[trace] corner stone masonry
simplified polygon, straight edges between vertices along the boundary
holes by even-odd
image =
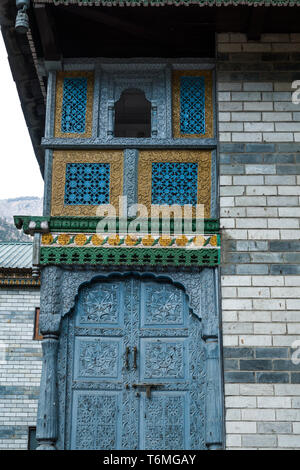
[[[225,383],[226,445],[228,449],[249,449],[300,448],[300,366],[292,362],[292,354],[296,351],[294,342],[300,340],[300,204],[300,105],[292,104],[292,82],[300,79],[300,34],[263,34],[260,41],[248,41],[244,34],[218,34],[218,65],[217,80],[219,119],[220,165],[220,208],[223,254],[221,270]]]

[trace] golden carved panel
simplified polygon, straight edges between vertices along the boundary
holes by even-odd
[[[92,125],[94,82],[94,72],[71,71],[69,72],[58,72],[56,78],[56,100],[55,119],[55,123],[54,136],[61,138],[87,138],[92,137]],[[66,133],[61,131],[62,110],[63,100],[63,93],[64,79],[67,78],[87,78],[87,97],[86,110],[85,133]]]
[[[144,204],[150,213],[151,204],[152,186],[152,162],[168,162],[175,163],[179,162],[198,163],[198,173],[197,202],[204,205],[204,214],[205,218],[210,218],[211,186],[211,151],[193,150],[152,150],[150,151],[142,151],[139,153],[138,176],[138,203]],[[193,208],[193,216],[195,216],[195,208]]]
[[[173,71],[172,84],[173,115],[173,138],[214,138],[213,111],[212,75],[212,71],[181,71],[177,70]],[[182,134],[180,127],[180,80],[182,76],[204,77],[205,83],[205,134]]]
[[[118,216],[119,198],[123,193],[123,152],[119,150],[82,150],[78,151],[66,150],[64,151],[54,151],[53,156],[52,187],[51,212],[51,216],[97,216],[96,212],[98,205],[65,205],[64,202],[66,174],[66,167],[67,163],[110,163],[110,204],[116,208],[116,213]],[[105,208],[105,204],[101,206]]]

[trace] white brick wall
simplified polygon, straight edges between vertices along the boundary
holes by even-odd
[[[226,399],[225,403],[226,409],[226,435],[227,449],[273,449],[277,448],[286,449],[300,449],[300,385],[286,384],[227,384],[225,387]]]
[[[27,449],[28,426],[36,426],[37,399],[33,398],[40,383],[41,367],[41,346],[40,341],[33,341],[35,308],[39,306],[39,293],[37,289],[8,290],[0,289],[0,449]]]
[[[288,175],[273,175],[273,165],[256,165],[245,165],[246,175],[231,176],[225,175],[220,177],[220,205],[221,227],[232,229],[226,234],[232,238],[245,239],[281,239],[300,238],[300,227],[299,223],[300,205],[299,186],[296,181],[296,176]]]
[[[250,346],[286,346],[291,347],[293,342],[300,339],[300,313],[295,305],[300,297],[299,283],[300,277],[292,276],[225,276],[221,277],[222,289],[223,333],[223,345]]]
[[[220,174],[220,211],[222,232],[223,264],[229,270],[221,277],[222,299],[223,341],[225,348],[290,348],[294,341],[300,341],[300,275],[289,275],[287,270],[280,273],[280,266],[289,265],[296,266],[300,261],[300,253],[292,250],[270,250],[270,242],[300,241],[300,166],[295,153],[288,145],[300,142],[300,106],[292,103],[292,80],[278,79],[278,73],[260,71],[255,54],[272,53],[286,53],[287,58],[300,50],[300,34],[263,34],[261,40],[248,42],[245,34],[218,34],[218,50],[224,63],[228,54],[226,66],[218,74],[219,141],[228,147],[228,151],[220,150],[221,169]],[[233,381],[225,384],[226,432],[226,448],[231,449],[289,449],[300,448],[300,385],[292,383],[246,383]],[[254,143],[263,144],[275,144],[277,156],[271,145],[267,155],[262,157],[260,148],[248,150]],[[231,150],[230,144],[244,144],[240,151]],[[249,70],[257,72],[257,77],[249,80]],[[230,70],[230,64],[239,63],[239,67]],[[229,273],[234,262],[236,271]],[[278,169],[278,163],[283,165]],[[245,64],[244,71],[241,64]]]
[[[274,73],[274,80],[249,82],[248,80],[219,82],[218,87],[219,117],[219,141],[224,142],[300,142],[300,105],[292,104],[292,82],[276,82],[276,73]],[[284,52],[292,53],[300,50],[300,41],[299,36],[265,34],[260,42],[254,42],[248,43],[245,35],[231,33],[219,35],[218,48],[218,53],[244,53],[245,57],[250,53],[263,52],[277,53]],[[280,38],[280,42],[275,40]]]

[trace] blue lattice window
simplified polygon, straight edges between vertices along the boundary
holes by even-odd
[[[204,77],[181,76],[180,81],[180,129],[182,134],[193,134],[197,135],[201,134],[205,134],[205,81]]]
[[[93,205],[108,204],[109,202],[110,186],[110,163],[68,163],[66,167],[66,178],[64,203],[67,205]]]
[[[61,123],[61,131],[64,133],[84,133],[86,125],[87,88],[87,78],[65,78],[63,88],[62,116]]]
[[[152,163],[152,204],[177,204],[182,205],[186,204],[197,205],[197,199],[198,163],[181,163],[159,162],[157,163]]]

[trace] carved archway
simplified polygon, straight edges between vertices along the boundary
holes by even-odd
[[[147,100],[144,91],[134,88],[130,88],[123,91],[118,101],[116,101],[114,109],[114,137],[131,137],[144,138],[151,137],[151,102]]]
[[[220,359],[219,324],[217,289],[217,271],[210,268],[204,268],[199,272],[187,272],[159,273],[128,271],[123,270],[112,272],[105,271],[97,272],[92,269],[76,271],[50,266],[43,269],[42,292],[41,330],[44,336],[43,345],[43,368],[37,426],[37,437],[41,449],[50,449],[57,445],[59,449],[65,448],[61,439],[64,434],[65,406],[67,393],[65,379],[67,360],[67,344],[68,338],[65,334],[59,339],[62,329],[62,320],[68,322],[72,315],[78,294],[84,286],[103,281],[107,282],[115,277],[125,280],[134,275],[141,280],[150,279],[171,284],[182,290],[185,294],[189,308],[201,320],[205,354],[206,359],[205,366],[206,373],[205,412],[206,446],[211,449],[222,447],[223,425],[222,387]]]

